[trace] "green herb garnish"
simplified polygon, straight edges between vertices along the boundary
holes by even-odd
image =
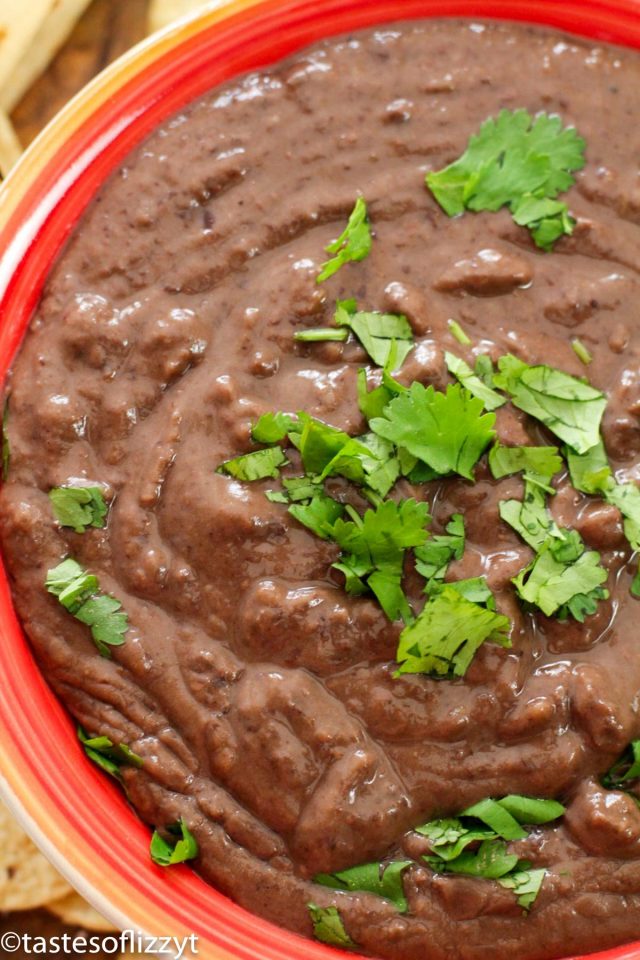
[[[381,367],[387,367],[390,361],[391,352],[395,344],[394,368],[400,367],[413,346],[413,331],[405,316],[396,314],[358,311],[355,300],[338,301],[335,316],[335,320],[338,327],[348,328],[354,333],[374,363]]]
[[[576,531],[571,531],[571,535],[555,540],[550,538],[544,543],[534,561],[512,580],[521,599],[540,608],[546,616],[557,614],[561,620],[570,615],[582,623],[585,616],[596,612],[598,600],[607,598],[608,592],[600,586],[607,580],[607,571],[599,565],[601,555],[594,551],[586,550]]]
[[[252,481],[278,477],[280,468],[288,463],[285,455],[280,447],[276,446],[251,452],[223,462],[215,472],[227,474],[239,480],[246,481]]]
[[[337,908],[332,906],[323,908],[309,902],[308,907],[312,922],[314,935],[319,941],[337,947],[348,948],[356,946],[347,933]]]
[[[183,817],[176,823],[165,828],[170,835],[169,839],[165,839],[156,829],[152,836],[150,846],[150,853],[152,861],[160,866],[166,867],[178,864],[196,858],[199,851],[197,841],[188,828]]]
[[[367,892],[391,901],[401,913],[406,913],[408,908],[402,882],[402,873],[414,863],[410,859],[385,863],[378,862],[361,865],[331,874],[319,874],[314,877],[314,882],[331,888],[353,892]]]
[[[497,882],[504,888],[513,890],[519,905],[526,911],[530,909],[540,890],[547,871],[543,868],[536,869],[519,869],[512,873],[498,878]]]
[[[399,502],[385,501],[375,509],[368,510],[362,518],[351,508],[346,508],[351,520],[338,519],[333,526],[330,536],[340,547],[342,552],[340,560],[332,566],[344,574],[347,593],[362,594],[369,590],[373,593],[390,620],[411,619],[411,612],[401,585],[406,549],[422,545],[427,539],[426,526],[430,519],[427,504],[408,499]]]
[[[321,272],[316,279],[319,284],[334,275],[344,264],[354,261],[361,261],[369,255],[372,244],[372,238],[367,213],[367,206],[365,201],[362,197],[358,197],[345,229],[339,237],[325,248],[326,252],[334,255],[330,260],[323,264]]]
[[[86,487],[75,487],[67,485],[50,489],[49,496],[55,517],[61,526],[73,528],[76,533],[84,533],[87,527],[104,528],[108,508],[101,488],[96,486]]]
[[[445,352],[445,361],[448,369],[471,394],[481,400],[486,410],[491,411],[500,407],[507,402],[507,398],[500,395],[475,374],[466,362],[449,352]]]
[[[121,779],[120,767],[127,764],[139,767],[143,766],[143,759],[132,751],[126,744],[116,744],[109,738],[105,736],[98,736],[90,737],[81,726],[77,727],[77,735],[87,756],[99,767],[117,779]]]
[[[494,436],[495,413],[484,413],[483,403],[459,385],[449,386],[444,394],[430,386],[426,387],[415,381],[408,390],[391,400],[385,409],[383,417],[373,419],[369,424],[373,431],[408,452],[441,476],[457,473],[468,479],[473,479],[473,468]]]
[[[572,349],[583,364],[588,365],[592,362],[593,356],[581,340],[575,337],[571,342]]]
[[[504,647],[511,647],[509,637],[510,623],[508,618],[466,598],[450,584],[445,584],[442,589],[428,600],[416,620],[404,628],[400,636],[396,658],[400,665],[394,676],[410,673],[423,673],[441,677],[464,676],[476,652],[486,640]]]
[[[453,818],[435,820],[416,828],[416,831],[429,839],[432,853],[424,858],[436,872],[449,872],[496,880],[504,887],[513,890],[520,905],[527,910],[532,906],[547,871],[543,869],[532,870],[531,865],[508,852],[505,841],[521,840],[529,834],[522,826],[549,823],[563,815],[565,807],[556,801],[511,795],[498,800],[487,799],[480,801]]]
[[[427,174],[426,182],[439,204],[450,217],[466,211],[495,211],[508,205],[516,223],[529,227],[536,245],[549,251],[560,235],[572,233],[574,224],[564,203],[555,200],[558,194],[570,188],[575,181],[572,172],[583,168],[585,144],[573,128],[563,128],[559,117],[541,113],[534,118],[524,109],[514,111],[502,110],[496,119],[490,118],[482,124],[478,133],[470,138],[467,150],[453,163],[442,170]]]
[[[349,335],[348,329],[331,327],[324,328],[310,328],[303,330],[294,332],[294,340],[301,342],[343,342],[347,340]]]
[[[48,592],[57,597],[62,606],[76,618],[90,627],[92,636],[100,654],[107,658],[111,656],[109,647],[124,644],[124,636],[128,628],[128,618],[119,601],[110,595],[99,593],[99,584],[97,578],[82,568],[75,560],[69,558],[48,571],[45,583]]]
[[[489,451],[489,466],[493,476],[497,479],[522,471],[534,480],[538,479],[538,486],[548,487],[550,478],[562,469],[562,460],[556,447],[546,447],[524,446],[507,447],[497,443]]]
[[[282,412],[267,412],[261,416],[252,428],[252,438],[256,443],[271,444],[277,443],[285,439],[290,431],[295,430],[297,421],[293,415]]]
[[[453,319],[448,319],[448,326],[451,333],[460,344],[464,346],[469,346],[473,343],[471,339],[457,321]]]
[[[423,545],[415,548],[416,569],[428,582],[424,592],[430,592],[432,581],[443,581],[450,563],[461,558],[463,554],[465,545],[465,534],[463,516],[455,513],[445,527],[446,533],[431,536]]]
[[[499,359],[499,373],[494,376],[494,385],[509,393],[515,406],[544,423],[552,432],[578,453],[584,453],[597,444],[600,438],[600,423],[607,401],[605,396],[587,383],[561,371],[545,365],[530,366],[511,355]]]
[[[633,740],[628,746],[620,758],[602,777],[601,783],[608,789],[624,789],[624,785],[640,778],[640,740]]]

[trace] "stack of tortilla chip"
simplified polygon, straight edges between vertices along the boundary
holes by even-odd
[[[0,912],[11,912],[44,908],[68,925],[98,931],[108,931],[114,928],[76,893],[67,882],[46,859],[19,826],[4,805],[0,804]]]
[[[4,177],[23,150],[8,116],[38,76],[42,73],[91,0],[29,0],[25,5],[25,0],[0,0],[0,172]]]

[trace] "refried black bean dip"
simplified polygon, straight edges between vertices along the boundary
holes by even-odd
[[[640,454],[640,60],[637,54],[523,26],[429,21],[385,27],[322,43],[272,68],[218,88],[161,125],[101,189],[53,270],[8,384],[0,532],[18,610],[44,673],[76,719],[87,755],[121,780],[136,811],[155,829],[150,855],[164,866],[185,861],[241,905],[291,930],[368,955],[396,960],[540,960],[609,947],[640,937],[640,653],[639,639]]]

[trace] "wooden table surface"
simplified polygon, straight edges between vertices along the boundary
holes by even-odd
[[[93,0],[65,44],[49,67],[14,110],[12,120],[22,144],[26,147],[42,128],[68,100],[96,74],[127,49],[146,35],[149,0]]]

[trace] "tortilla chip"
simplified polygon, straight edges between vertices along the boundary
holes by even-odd
[[[22,60],[33,54],[33,41],[50,13],[55,0],[19,0],[0,0],[0,103],[4,105],[7,92],[12,86],[13,75]]]
[[[27,47],[20,47],[21,39],[16,33],[15,54],[10,73],[6,72],[6,50],[0,41],[0,107],[10,113],[34,82],[46,68],[66,39],[80,17],[89,4],[90,0],[51,0],[45,3],[46,11],[45,17],[38,21],[31,9],[40,6],[39,0],[28,0],[29,8],[28,16],[24,12],[24,0],[0,0],[0,24],[3,24],[3,9],[17,7],[20,11],[20,20],[22,24],[26,19],[31,24],[35,23],[35,30],[30,33]],[[26,31],[22,36],[26,38]]]
[[[26,835],[4,806],[0,803],[0,911],[11,911],[33,909],[43,906],[52,900],[58,899],[69,893],[72,889]]]
[[[0,176],[5,178],[13,164],[18,160],[22,153],[22,147],[15,131],[7,115],[0,111]]]
[[[178,18],[209,5],[201,0],[151,0],[148,18],[148,26],[149,32],[153,32],[166,26]]]
[[[71,926],[78,926],[92,931],[109,932],[115,928],[76,892],[73,891],[60,899],[47,903],[46,909],[59,918],[62,922]]]

